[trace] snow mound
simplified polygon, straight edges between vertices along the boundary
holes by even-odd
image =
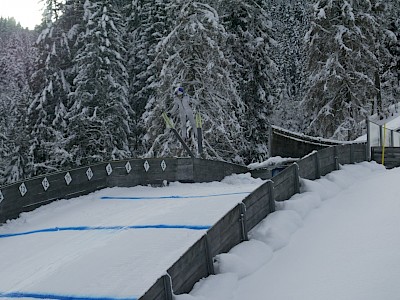
[[[225,177],[221,182],[225,184],[233,185],[252,184],[262,184],[264,181],[262,179],[258,178],[253,178],[250,173],[245,173],[243,174],[235,174]]]
[[[296,212],[304,219],[309,212],[314,209],[319,207],[321,204],[321,198],[319,194],[314,192],[306,192],[304,193],[295,195],[288,200],[276,203],[276,210],[292,210]]]
[[[214,259],[214,264],[215,272],[220,274],[223,273],[233,273],[237,274],[238,278],[240,279],[252,273],[253,273],[272,258],[273,253],[272,249],[262,242],[255,240],[249,240],[241,243],[232,248],[228,253],[224,253],[217,255]]]
[[[247,167],[252,170],[257,169],[270,167],[269,166],[281,165],[287,163],[291,163],[298,160],[297,158],[283,158],[280,156],[275,156],[277,157],[272,157],[263,162],[257,163],[253,163],[248,165]]]
[[[176,300],[228,300],[233,298],[235,289],[238,283],[238,278],[236,274],[232,273],[226,273],[224,274],[212,275],[208,277],[201,280],[195,284],[190,294],[175,295],[174,298]]]
[[[277,211],[269,215],[249,232],[249,238],[261,241],[271,247],[274,251],[279,249],[285,246],[289,243],[291,236],[297,229],[303,225],[302,217],[296,212],[292,210],[283,210],[281,211]]]

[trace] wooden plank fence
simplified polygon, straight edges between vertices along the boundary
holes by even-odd
[[[275,201],[283,201],[298,193],[300,188],[300,178],[304,178],[314,180],[339,168],[339,164],[348,164],[366,161],[368,157],[368,152],[365,144],[346,144],[323,149],[307,156],[288,167],[258,188],[208,230],[206,234],[179,259],[167,272],[168,276],[171,280],[171,286],[162,285],[161,277],[149,291],[165,288],[164,292],[159,290],[157,295],[161,295],[166,298],[152,298],[153,294],[146,293],[140,300],[161,299],[170,300],[173,294],[177,295],[189,292],[197,281],[215,273],[212,264],[212,258],[221,253],[227,252],[241,242],[247,240],[248,231],[253,228],[269,214],[275,211]]]
[[[349,142],[342,142],[334,141],[326,139],[313,137],[302,134],[295,133],[276,126],[270,126],[269,139],[269,148],[270,156],[277,156],[297,158],[302,157],[308,154],[313,151],[318,151],[328,147],[334,146],[342,144],[349,144]]]
[[[400,147],[385,147],[384,154],[384,163],[385,167],[389,168],[389,169],[400,166]],[[372,147],[371,150],[371,159],[381,164],[382,162],[382,147]]]
[[[246,167],[228,163],[201,159],[183,158],[154,158],[150,159],[136,159],[107,162],[67,171],[50,174],[11,184],[0,187],[0,224],[9,219],[17,218],[20,213],[33,210],[43,205],[59,199],[67,199],[87,194],[108,187],[130,187],[138,185],[161,185],[166,182],[178,181],[183,182],[195,182],[218,181],[233,173],[241,173],[249,171]]]
[[[365,144],[347,144],[326,148],[306,156],[273,177],[248,196],[210,228],[205,235],[191,247],[167,270],[165,274],[158,279],[139,300],[172,300],[174,294],[188,293],[197,281],[214,273],[213,258],[218,254],[226,252],[239,243],[246,240],[248,232],[269,214],[275,211],[275,201],[284,201],[300,191],[300,178],[315,179],[339,168],[339,164],[348,164],[367,160],[368,151]],[[205,181],[218,181],[233,173],[251,172],[246,167],[226,163],[207,160],[187,158],[156,158],[154,159],[136,159],[103,163],[73,170],[53,174],[1,187],[0,192],[0,222],[4,222],[8,219],[17,217],[21,212],[28,211],[60,198],[69,198],[90,193],[101,188],[119,186],[127,187],[142,184],[162,184],[166,181],[196,182]]]

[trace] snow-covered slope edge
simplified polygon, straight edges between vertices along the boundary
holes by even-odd
[[[264,266],[268,269],[268,264],[289,244],[293,236],[303,225],[305,220],[314,210],[318,210],[323,203],[334,198],[339,194],[376,174],[387,172],[384,167],[373,162],[365,162],[354,165],[343,165],[340,169],[314,181],[301,179],[301,193],[295,195],[286,201],[276,203],[277,211],[269,215],[249,233],[250,240],[239,244],[228,252],[215,257],[215,267],[217,273],[199,281],[190,293],[175,296],[177,300],[227,300],[237,299],[238,288],[251,277],[256,277],[258,270]],[[245,299],[260,299],[251,294],[247,294]],[[297,258],[301,260],[302,256]]]

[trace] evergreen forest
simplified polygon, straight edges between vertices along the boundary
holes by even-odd
[[[204,157],[244,164],[268,159],[268,129],[271,124],[313,136],[339,140],[353,140],[365,132],[365,119],[372,115],[384,119],[396,111],[400,93],[400,1],[393,0],[199,0],[43,0],[44,10],[42,23],[33,30],[22,28],[14,18],[0,18],[0,184],[6,184],[38,175],[104,161],[138,157],[187,156],[180,143],[165,123],[161,115],[166,112],[178,129],[180,120],[173,108],[174,89],[182,86],[189,96],[192,109],[202,117]],[[188,121],[189,145],[195,153],[197,144]]]

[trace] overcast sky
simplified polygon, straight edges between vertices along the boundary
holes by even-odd
[[[39,24],[41,20],[43,4],[41,0],[0,0],[0,17],[14,17],[23,27],[27,27],[34,30],[35,25]]]

